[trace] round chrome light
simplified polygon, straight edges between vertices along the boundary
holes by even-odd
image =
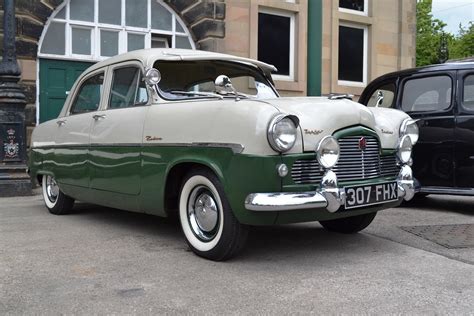
[[[405,120],[404,120],[400,128],[400,135],[401,137],[405,135],[406,135],[410,136],[412,143],[412,145],[416,144],[419,138],[419,130],[418,125],[417,125],[415,120],[411,119],[407,119]]]
[[[147,84],[153,86],[157,84],[161,81],[161,75],[160,71],[154,68],[151,68],[147,70],[145,74],[145,78],[144,79]]]
[[[399,143],[397,155],[399,160],[403,163],[405,164],[409,162],[411,158],[412,148],[412,141],[410,135],[406,135],[401,138]]]
[[[340,150],[339,144],[335,138],[331,136],[327,136],[320,140],[316,150],[317,158],[320,165],[326,169],[331,168],[336,165],[339,158]]]
[[[284,114],[280,114],[273,118],[269,125],[267,137],[270,145],[274,150],[282,153],[287,151],[291,149],[294,145],[296,141],[297,137],[297,123],[295,123],[295,120]]]
[[[284,177],[287,175],[289,170],[288,169],[287,165],[282,163],[283,164],[278,164],[277,167],[277,171],[279,176],[283,178]]]

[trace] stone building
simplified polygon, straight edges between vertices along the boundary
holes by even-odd
[[[409,0],[173,0],[16,0],[17,41],[17,51],[22,73],[22,83],[27,95],[27,121],[30,133],[35,124],[55,117],[59,112],[67,93],[77,76],[91,64],[116,54],[136,49],[154,47],[173,47],[208,50],[227,53],[259,59],[276,65],[279,70],[275,75],[275,82],[282,95],[316,95],[333,93],[350,93],[358,95],[366,84],[376,77],[384,73],[414,66],[415,62],[415,1]]]

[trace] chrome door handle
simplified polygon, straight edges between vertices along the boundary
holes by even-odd
[[[93,115],[93,119],[97,121],[103,119],[107,118],[106,117],[106,115],[104,114],[95,114],[97,115]]]
[[[59,125],[57,126],[62,126],[66,124],[66,120],[58,120],[56,123]]]

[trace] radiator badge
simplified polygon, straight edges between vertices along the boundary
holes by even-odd
[[[324,131],[322,130],[316,130],[304,129],[304,133],[308,135],[318,135],[322,133]]]
[[[381,129],[382,133],[385,134],[393,135],[393,131],[385,130],[386,129]]]
[[[365,151],[365,150],[367,146],[367,141],[365,137],[362,137],[359,139],[358,146],[361,151]]]

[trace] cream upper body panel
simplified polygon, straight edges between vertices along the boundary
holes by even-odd
[[[237,149],[237,152],[259,155],[274,155],[278,154],[268,145],[267,134],[268,124],[273,117],[279,113],[278,109],[266,102],[254,100],[241,100],[228,99],[224,100],[208,100],[180,102],[176,101],[152,105],[145,120],[144,133],[144,145],[152,145],[167,146],[171,145],[184,146],[194,145],[225,146]],[[293,151],[302,152],[300,135]]]
[[[399,129],[404,119],[409,118],[407,114],[398,110],[378,108],[369,108],[355,102],[346,99],[336,100],[331,100],[325,97],[297,97],[293,98],[281,98],[268,100],[283,113],[296,115],[299,119],[304,141],[304,150],[309,151],[314,150],[321,139],[325,136],[331,135],[335,132],[341,129],[357,125],[361,125],[372,129],[376,132],[380,139],[382,148],[397,148]]]

